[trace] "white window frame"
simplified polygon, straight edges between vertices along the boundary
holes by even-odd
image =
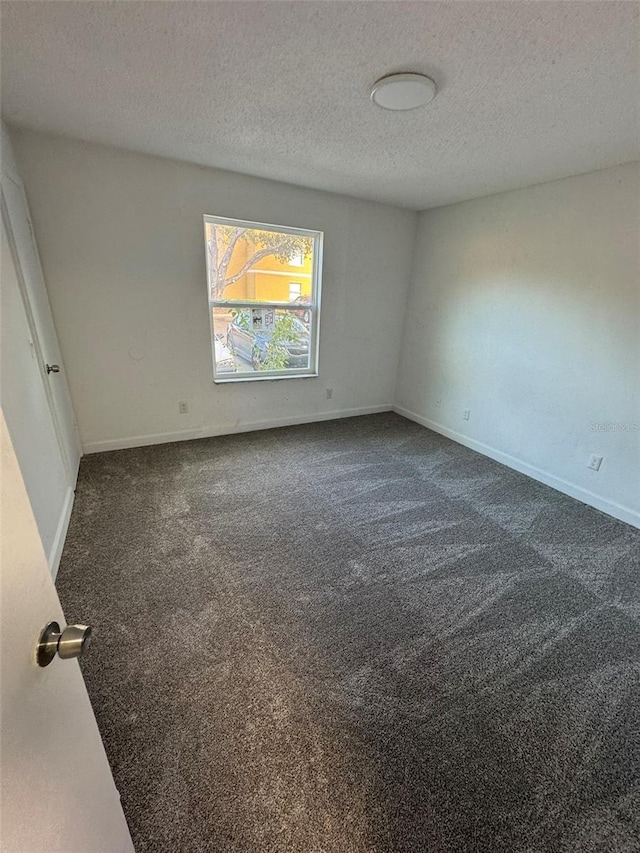
[[[321,231],[235,219],[205,214],[203,220],[206,267],[206,283],[210,328],[214,384],[225,384],[239,382],[250,382],[280,379],[311,378],[319,376],[319,339],[322,278],[323,241],[324,235]],[[210,277],[208,253],[206,249],[207,233],[207,224],[222,225],[308,237],[314,240],[313,262],[311,280],[311,293],[308,305],[301,306],[310,309],[311,320],[309,332],[309,368],[292,368],[281,370],[236,372],[229,373],[217,371],[213,309],[218,308],[238,309],[263,308],[294,310],[300,310],[300,304],[295,305],[289,302],[263,302],[243,300],[212,300],[210,292]]]

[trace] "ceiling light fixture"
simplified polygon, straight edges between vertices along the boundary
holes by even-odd
[[[371,99],[375,104],[384,109],[396,111],[411,110],[425,105],[431,102],[436,94],[436,86],[433,80],[425,75],[414,73],[399,73],[383,77],[374,84],[371,93]]]

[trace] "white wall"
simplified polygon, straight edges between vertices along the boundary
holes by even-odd
[[[302,421],[386,409],[392,406],[417,215],[409,211],[116,149],[25,131],[11,131],[16,153],[26,186],[84,448],[87,452],[176,438],[232,432],[261,425]],[[205,278],[202,216],[206,213],[325,231],[322,316],[320,346],[320,377],[215,386],[212,381],[211,350]],[[179,400],[189,401],[190,413],[179,415]],[[333,399],[324,397],[327,387],[333,388]]]
[[[398,411],[631,523],[640,523],[639,450],[639,394],[639,234],[640,162],[425,212],[419,218],[413,278],[408,301],[396,397]],[[585,467],[591,453],[605,456],[599,473]],[[594,431],[593,424],[629,424],[629,432],[618,426],[605,432]],[[471,409],[470,420],[463,420],[463,410]]]

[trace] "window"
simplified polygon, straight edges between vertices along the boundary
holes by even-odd
[[[209,307],[212,337],[214,381],[218,383],[235,381],[317,376],[322,245],[322,232],[228,219],[204,215]],[[290,265],[300,266],[296,282],[290,282]],[[301,258],[301,264],[292,264],[295,258]]]
[[[304,267],[304,253],[301,251],[296,251],[289,259],[289,265],[296,267]]]
[[[294,282],[290,282],[289,287],[289,301],[294,302],[302,296],[302,287],[301,283]]]

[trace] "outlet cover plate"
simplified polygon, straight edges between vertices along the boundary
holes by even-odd
[[[589,458],[588,467],[595,471],[599,471],[604,457],[593,454]]]

